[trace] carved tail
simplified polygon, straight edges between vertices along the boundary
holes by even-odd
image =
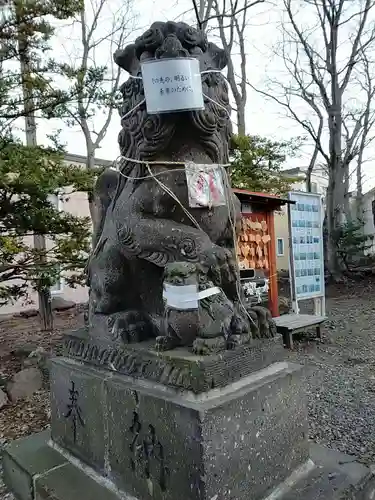
[[[90,286],[90,274],[89,270],[90,266],[91,258],[98,253],[99,247],[101,247],[100,243],[107,211],[115,195],[119,180],[119,175],[118,171],[108,168],[99,176],[95,184],[93,192],[93,207],[92,220],[93,228],[92,251],[85,268],[85,273],[87,277],[87,285]]]
[[[119,177],[118,171],[111,169],[106,169],[98,178],[94,188],[93,197],[93,201],[95,209],[95,216],[93,222],[93,250],[96,246],[97,245],[102,233],[107,211],[111,203],[117,188]]]

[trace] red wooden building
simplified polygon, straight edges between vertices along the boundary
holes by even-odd
[[[237,240],[237,253],[241,274],[249,270],[253,269],[256,273],[264,275],[268,280],[268,307],[274,317],[279,316],[278,303],[278,292],[276,258],[276,240],[274,222],[274,213],[284,205],[290,203],[289,199],[279,197],[275,195],[253,192],[247,190],[237,189],[233,189],[233,191],[241,202],[241,209],[242,217],[241,230]]]

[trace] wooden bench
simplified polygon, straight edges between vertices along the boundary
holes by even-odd
[[[321,339],[321,325],[327,319],[322,316],[302,314],[287,314],[273,318],[276,324],[277,332],[283,335],[284,343],[287,348],[293,349],[293,334],[302,332],[311,327],[316,327],[317,338]]]

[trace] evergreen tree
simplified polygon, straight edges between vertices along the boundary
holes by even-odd
[[[12,0],[2,6],[0,22],[0,306],[19,298],[27,298],[30,285],[42,295],[49,297],[49,287],[59,279],[61,271],[70,285],[82,281],[82,270],[88,250],[90,226],[87,219],[76,217],[68,213],[58,211],[49,200],[51,195],[65,196],[67,190],[83,190],[91,188],[94,176],[63,163],[63,152],[60,147],[38,147],[36,139],[36,118],[46,110],[50,110],[75,97],[72,93],[63,91],[54,85],[54,71],[60,63],[51,57],[51,40],[58,22],[69,19],[82,9],[83,0]],[[51,315],[42,314],[44,328],[52,327]],[[26,132],[26,146],[18,138],[22,133],[22,121]],[[32,240],[41,237],[46,244],[39,249]]]
[[[233,136],[231,144],[231,176],[232,186],[236,188],[273,194],[284,194],[289,190],[291,185],[299,179],[288,177],[282,175],[282,168],[285,164],[288,157],[293,157],[296,153],[300,145],[300,139],[296,139],[292,141],[276,142],[263,137],[247,135],[245,136]]]
[[[0,143],[0,306],[21,298],[27,299],[30,288],[37,290],[50,287],[59,280],[61,275],[70,286],[84,283],[83,271],[90,248],[91,225],[89,218],[75,216],[65,211],[60,211],[52,202],[51,195],[57,196],[65,202],[74,191],[86,191],[92,187],[94,173],[78,167],[69,166],[64,162],[62,153],[53,149],[25,146],[15,141],[7,140]],[[42,250],[34,248],[32,237],[35,233],[46,237],[46,248]]]
[[[373,245],[373,238],[368,235],[364,234],[364,222],[360,219],[356,219],[354,220],[350,220],[336,229],[334,235],[336,246],[337,257],[342,269],[349,272],[355,267],[359,259],[365,255],[366,251],[370,249]]]

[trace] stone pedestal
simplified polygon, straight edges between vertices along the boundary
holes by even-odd
[[[52,360],[51,382],[52,414],[51,435],[41,435],[13,444],[4,454],[5,482],[14,490],[19,500],[40,500],[45,499],[68,500],[96,499],[111,500],[270,500],[296,498],[291,491],[296,484],[302,494],[311,483],[304,484],[301,479],[314,469],[318,486],[321,478],[308,454],[306,402],[300,366],[278,360],[280,341],[275,339],[267,354],[254,345],[253,363],[257,370],[243,376],[235,368],[238,364],[235,356],[224,353],[226,369],[233,377],[226,385],[218,383],[222,376],[213,377],[216,355],[201,358],[172,352],[160,355],[164,383],[155,381],[155,371],[149,370],[155,353],[148,353],[144,373],[149,375],[143,379],[136,370],[137,378],[119,373],[114,368],[124,367],[115,356],[109,362],[113,369],[89,365],[67,356]],[[181,379],[171,376],[174,357],[184,359],[186,369],[184,383],[190,386],[194,378],[194,364],[201,379],[191,390],[184,389],[176,381]],[[209,379],[214,387],[208,390],[206,384]],[[362,481],[368,471],[359,474]],[[126,349],[122,354],[127,359],[129,353]],[[312,498],[337,498],[332,496]]]
[[[300,381],[301,367],[280,362],[218,390],[214,389],[197,395],[186,392],[180,392],[159,384],[136,380],[81,365],[74,361],[56,358],[53,363],[52,378],[52,441],[81,460],[112,482],[119,489],[140,499],[175,500],[180,497],[186,500],[216,499],[258,500],[287,477],[295,469],[308,460],[306,405]],[[76,406],[74,418],[71,401],[73,392]]]

